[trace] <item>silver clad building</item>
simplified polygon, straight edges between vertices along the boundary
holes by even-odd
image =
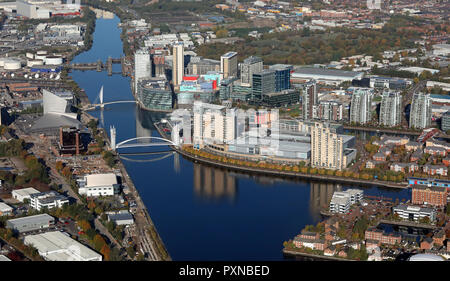
[[[414,93],[411,105],[410,115],[409,122],[410,120],[409,127],[412,128],[416,128],[420,129],[427,128],[431,126],[432,109],[432,104],[431,99],[429,94],[419,93]]]
[[[19,233],[33,231],[41,229],[49,228],[51,226],[55,223],[55,219],[51,216],[47,214],[41,214],[39,215],[29,216],[15,219],[11,219],[6,222],[6,228],[9,228],[19,232]]]
[[[255,73],[259,73],[263,71],[263,60],[259,57],[254,56],[250,56],[250,57],[245,59],[241,65],[241,84],[244,86],[252,86],[253,81],[252,81],[254,72]]]
[[[360,124],[364,124],[370,122],[372,118],[372,112],[371,107],[373,95],[373,90],[366,88],[356,88],[353,93],[351,101],[350,112],[350,122]]]
[[[402,109],[401,111],[402,101],[402,97],[400,92],[383,91],[382,98],[380,109],[380,114],[379,121],[380,125],[388,126],[390,127],[399,125],[401,123]]]
[[[148,78],[152,77],[152,66],[150,57],[150,53],[147,50],[143,49],[139,49],[135,54],[135,74],[134,81],[136,92],[137,90],[137,85],[140,79],[144,78]]]
[[[71,109],[72,103],[67,98],[59,96],[47,90],[43,89],[43,103],[44,115],[34,123],[31,129],[34,132],[39,132],[52,133],[54,134],[59,132],[59,128],[64,126],[73,127],[80,129],[82,126],[81,122],[77,119],[77,113],[72,113],[70,109]]]
[[[399,205],[393,208],[393,213],[398,215],[401,218],[405,220],[411,220],[416,221],[423,218],[427,217],[431,220],[429,221],[434,221],[436,218],[436,211],[432,208],[417,206],[413,206],[402,204]]]

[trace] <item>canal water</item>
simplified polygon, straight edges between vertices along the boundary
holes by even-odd
[[[173,260],[283,260],[282,247],[283,241],[293,238],[306,224],[316,224],[320,219],[320,206],[326,206],[335,190],[349,188],[345,186],[328,183],[301,181],[287,181],[273,178],[234,173],[224,170],[193,163],[177,155],[162,152],[162,154],[134,156],[125,154],[122,159],[147,208],[152,219]],[[91,113],[100,119],[109,134],[109,127],[115,125],[117,132],[117,142],[139,136],[158,135],[152,125],[152,120],[157,120],[160,115],[141,110],[134,104],[115,104]],[[104,101],[123,100],[133,99],[130,87],[130,79],[119,75],[107,76],[107,72],[85,71],[74,71],[70,75],[86,92],[92,103],[96,98],[101,87],[104,86]],[[115,16],[114,19],[97,19],[93,45],[90,50],[77,56],[73,62],[95,62],[100,58],[103,62],[110,56],[117,59],[122,54],[121,31],[117,26],[119,19]],[[409,191],[372,187],[362,187],[366,194],[401,199],[410,198]],[[123,151],[132,152],[155,151],[148,148]],[[118,72],[120,66],[116,65]]]

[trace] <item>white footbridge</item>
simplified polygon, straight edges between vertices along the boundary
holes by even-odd
[[[104,97],[103,90],[103,85],[100,90],[99,94],[95,100],[94,103],[87,105],[82,109],[86,111],[91,110],[93,110],[99,107],[103,109],[105,105],[119,104],[128,103],[138,103],[138,101],[136,100],[122,100],[114,101],[104,102],[103,97]],[[99,102],[99,103],[96,102],[100,101]]]
[[[178,146],[180,145],[176,143],[171,140],[165,139],[165,138],[149,136],[132,138],[116,143],[116,129],[113,125],[112,127],[111,125],[110,130],[111,142],[110,140],[111,148],[112,150],[116,151],[120,148],[146,147],[169,146]],[[135,141],[140,141],[138,140],[149,140],[149,142],[137,142]]]

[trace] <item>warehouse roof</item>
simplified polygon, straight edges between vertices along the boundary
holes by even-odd
[[[24,243],[27,245],[33,245],[39,252],[42,255],[48,260],[55,261],[78,261],[101,260],[102,256],[99,254],[80,243],[61,232],[56,231],[33,235],[29,235],[24,238]]]
[[[55,219],[51,216],[47,214],[39,214],[41,215],[36,215],[24,217],[13,219],[8,220],[9,223],[26,225],[35,223],[37,221],[51,221]]]
[[[303,68],[298,68],[294,70],[293,76],[300,75],[306,75],[304,74],[311,75],[331,76],[346,77],[351,78],[362,75],[364,73],[362,72],[346,71],[342,70],[332,69],[313,67],[301,67]]]
[[[33,194],[40,193],[40,191],[39,191],[34,188],[30,187],[30,188],[17,189],[12,191],[14,193],[20,196],[29,196]]]
[[[0,255],[0,261],[11,261],[9,258],[3,255]]]
[[[85,176],[86,180],[86,187],[104,186],[107,185],[113,185],[117,184],[117,177],[116,175],[112,173],[107,173],[109,174],[95,174],[87,175]]]
[[[133,215],[128,212],[123,212],[125,213],[109,214],[108,216],[109,220],[116,222],[117,221],[129,220],[133,220]]]
[[[2,202],[0,202],[0,212],[10,212],[14,209],[13,208],[6,204]]]

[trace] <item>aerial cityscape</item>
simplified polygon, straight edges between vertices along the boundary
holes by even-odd
[[[450,5],[449,1],[375,0],[360,1],[338,0],[255,0],[0,0],[0,261],[298,261],[446,261],[450,259]],[[213,276],[213,271],[181,268],[179,275]],[[268,275],[270,267],[245,268],[243,275]],[[235,269],[227,264],[220,273],[233,275]]]

